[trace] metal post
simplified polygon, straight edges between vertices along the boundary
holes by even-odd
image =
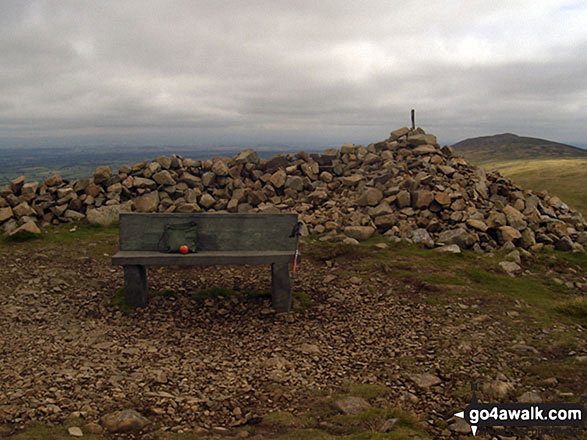
[[[415,130],[415,109],[412,109],[411,112],[411,118],[412,126],[412,130]]]

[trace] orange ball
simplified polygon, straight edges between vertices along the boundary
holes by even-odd
[[[189,249],[187,245],[183,245],[179,247],[179,252],[182,254],[187,254],[189,251]]]

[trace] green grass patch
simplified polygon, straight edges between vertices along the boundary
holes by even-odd
[[[67,429],[71,426],[75,426],[77,425],[61,426],[50,426],[35,422],[31,422],[25,426],[25,428],[22,432],[6,438],[10,440],[71,440],[73,437],[69,435]],[[102,436],[91,435],[84,433],[83,438],[89,440],[106,440],[106,438]]]
[[[382,396],[388,393],[388,388],[383,385],[379,384],[357,384],[359,383],[349,385],[349,394],[353,396],[360,397],[367,399],[371,399]]]
[[[70,243],[77,242],[81,240],[108,241],[114,242],[118,235],[118,224],[114,224],[106,227],[91,224],[86,221],[81,221],[74,223],[64,223],[50,227],[42,236],[43,240],[53,243]]]
[[[296,417],[291,413],[284,411],[274,411],[264,416],[261,423],[265,426],[274,427],[299,427],[300,425]]]
[[[585,327],[587,327],[587,299],[583,297],[578,297],[567,301],[554,307],[554,310],[558,313],[564,316],[575,320]]]
[[[111,306],[118,309],[121,312],[126,315],[128,315],[132,309],[132,308],[126,301],[124,288],[122,287],[115,291],[111,298],[110,303]]]

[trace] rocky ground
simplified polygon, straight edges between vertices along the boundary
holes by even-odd
[[[112,297],[123,281],[122,268],[111,266],[110,257],[118,248],[116,230],[72,231],[50,231],[43,240],[0,244],[0,436],[18,434],[30,420],[60,426],[75,423],[88,439],[88,432],[109,437],[163,438],[170,433],[194,432],[203,437],[290,438],[288,432],[320,433],[299,438],[321,438],[364,431],[380,432],[381,438],[470,438],[469,426],[452,417],[469,403],[471,381],[479,384],[478,396],[486,401],[576,401],[585,389],[587,352],[585,325],[586,262],[584,254],[542,255],[521,261],[524,272],[515,279],[504,273],[490,256],[450,255],[375,239],[357,246],[312,242],[303,244],[304,257],[296,282],[296,308],[287,326],[285,316],[272,313],[268,297],[244,292],[268,292],[271,272],[265,267],[153,268],[148,271],[153,300],[146,309],[127,312]],[[111,434],[104,416],[130,407],[150,421],[139,434]],[[340,419],[340,397],[354,395],[368,416],[363,419]],[[481,431],[481,438],[556,438],[545,434],[498,433],[491,436]],[[201,292],[212,287],[225,289]]]

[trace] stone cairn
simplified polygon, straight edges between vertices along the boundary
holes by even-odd
[[[496,172],[486,173],[455,154],[450,146],[440,148],[435,137],[419,128],[411,130],[406,127],[392,132],[388,139],[365,147],[347,143],[339,149],[328,149],[319,154],[279,154],[267,160],[260,158],[253,149],[244,150],[231,159],[222,157],[197,161],[177,155],[165,156],[121,168],[115,174],[109,166],[98,166],[93,177],[70,181],[55,175],[40,184],[18,177],[0,191],[0,222],[8,236],[23,232],[40,233],[38,226],[86,219],[91,223],[106,225],[117,221],[119,212],[256,212],[265,213],[296,212],[305,224],[307,233],[320,234],[327,240],[345,239],[349,242],[366,240],[376,232],[393,239],[422,243],[428,247],[446,246],[485,251],[520,248],[531,251],[545,248],[582,252],[587,244],[586,222],[581,214],[572,210],[558,198],[547,193],[524,190]]]

